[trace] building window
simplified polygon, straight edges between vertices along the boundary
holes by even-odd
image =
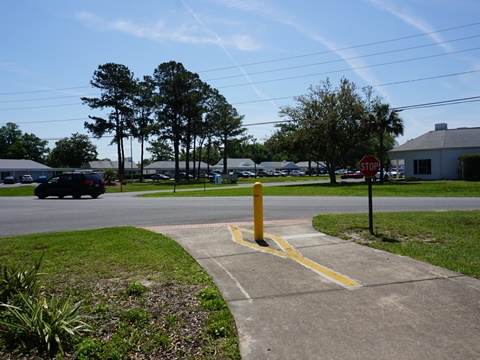
[[[414,160],[414,175],[431,175],[431,159],[423,159],[421,160]]]

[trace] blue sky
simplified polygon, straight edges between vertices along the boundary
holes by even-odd
[[[54,147],[55,140],[77,133],[88,133],[82,125],[89,115],[104,115],[92,111],[79,100],[83,96],[94,96],[99,93],[88,85],[98,65],[110,62],[126,65],[139,78],[152,73],[159,64],[173,60],[182,63],[190,71],[198,73],[203,80],[219,90],[244,116],[249,133],[260,141],[275,131],[272,124],[250,125],[277,121],[280,107],[294,104],[293,96],[306,94],[310,85],[316,85],[328,77],[335,86],[343,76],[359,86],[373,86],[374,91],[393,107],[400,107],[460,99],[480,97],[480,3],[476,0],[340,0],[336,1],[292,0],[89,0],[77,1],[55,0],[6,1],[0,14],[0,77],[0,127],[9,122],[17,123],[22,131],[50,141],[50,148]],[[480,126],[480,101],[452,105],[405,110],[400,113],[405,125],[405,134],[397,139],[400,144],[433,129],[436,123],[447,123],[449,128]],[[110,139],[92,140],[98,149],[100,158],[116,159],[115,147],[108,144]],[[139,144],[133,142],[133,158],[139,162]],[[127,142],[126,154],[130,154],[130,146]]]

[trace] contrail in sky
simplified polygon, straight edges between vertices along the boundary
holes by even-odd
[[[188,7],[184,0],[180,0],[183,6],[192,16],[196,21],[210,33],[214,36],[218,45],[227,56],[232,62],[242,73],[245,77],[249,83],[251,87],[258,96],[264,99],[270,99],[270,97],[263,93],[254,85],[252,80],[249,76],[247,72],[238,64],[230,53],[223,44],[221,37],[217,33],[211,29],[202,21],[200,19],[193,11],[190,7]],[[270,100],[270,103],[276,108],[278,107],[273,100]]]

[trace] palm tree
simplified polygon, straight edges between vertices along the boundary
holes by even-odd
[[[398,115],[398,110],[390,108],[388,104],[383,104],[379,103],[374,106],[373,114],[369,114],[369,124],[372,132],[378,136],[379,140],[379,148],[380,172],[380,183],[382,184],[384,180],[384,139],[386,134],[396,135],[394,136],[403,135],[404,128],[403,121]]]

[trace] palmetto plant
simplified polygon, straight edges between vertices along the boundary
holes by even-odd
[[[49,354],[55,354],[59,349],[63,354],[63,349],[62,344],[71,337],[79,336],[84,332],[91,331],[90,326],[85,321],[88,317],[84,312],[80,302],[76,303],[72,303],[69,299],[62,299],[57,297],[53,297],[49,299],[45,297],[36,298],[32,297],[28,297],[20,293],[17,300],[18,305],[2,304],[0,305],[5,308],[5,313],[0,320],[0,324],[13,334],[15,338],[19,341],[26,347],[35,346]]]
[[[38,348],[39,351],[54,354],[59,350],[63,353],[63,344],[71,338],[91,329],[84,321],[89,317],[84,312],[81,302],[73,303],[68,299],[62,299],[54,296],[50,297],[40,296],[38,290],[40,283],[38,271],[41,263],[41,259],[30,267],[18,268],[12,265],[6,265],[2,267],[2,277],[0,281],[0,330],[7,334],[10,341],[10,346],[15,347],[22,345],[26,348]]]
[[[38,270],[39,270],[42,259],[41,257],[33,266],[25,268],[17,268],[16,266],[9,264],[4,265],[1,269],[0,288],[0,303],[7,303],[17,294],[21,293],[27,296],[34,296],[38,288],[39,282]]]

